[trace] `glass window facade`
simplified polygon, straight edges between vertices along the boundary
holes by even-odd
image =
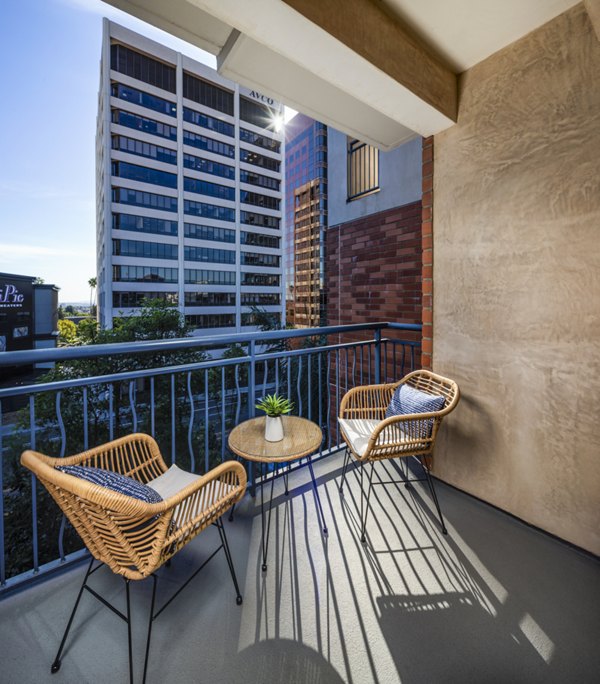
[[[218,227],[201,225],[189,223],[184,223],[184,234],[186,238],[190,238],[202,240],[206,240],[230,243],[235,243],[235,230]]]
[[[138,257],[162,259],[177,260],[178,256],[178,246],[174,244],[117,239],[113,239],[113,255],[118,256]]]
[[[279,153],[281,148],[281,143],[278,141],[268,137],[248,130],[240,127],[240,140],[269,150],[275,152]]]
[[[118,44],[111,44],[111,69],[172,93],[176,93],[176,71],[175,67],[140,53],[128,47]]]
[[[119,83],[113,83],[111,87],[111,95],[116,98],[174,117],[176,116],[176,107],[175,103],[159,97]]]
[[[186,323],[191,327],[196,328],[212,328],[235,327],[235,314],[199,314],[197,315],[186,315],[185,318]]]
[[[223,207],[205,203],[188,200],[184,200],[184,213],[189,215],[231,222],[235,222],[235,209],[227,207]]]
[[[349,138],[347,152],[347,192],[348,200],[355,199],[379,189],[379,150],[375,147],[359,141],[359,140]]]
[[[233,116],[234,110],[234,98],[233,93],[214,84],[203,80],[184,71],[183,76],[183,96],[186,98],[208,107],[227,114]]]
[[[113,292],[113,308],[133,308],[143,306],[145,299],[160,300],[165,301],[173,305],[177,305],[179,295],[175,292]]]
[[[280,206],[280,200],[276,198],[245,190],[240,190],[240,201],[243,203],[261,207],[274,210],[279,210]]]
[[[274,267],[278,268],[280,265],[280,256],[270,254],[246,252],[241,252],[241,264],[244,265],[267,267]]]
[[[115,265],[113,268],[113,281],[118,282],[145,282],[168,283],[178,283],[178,268],[171,268],[144,266],[122,265]]]
[[[111,167],[111,172],[113,176],[161,186],[177,189],[177,176],[176,174],[149,168],[121,161],[113,161]]]
[[[248,99],[244,97],[240,97],[240,117],[241,119],[258,127],[265,128],[273,127],[274,122],[278,114],[276,110],[258,102]]]
[[[116,230],[124,230],[144,233],[176,236],[178,233],[178,228],[177,221],[173,221],[151,217],[145,217],[127,214],[115,213],[113,216],[112,227]]]
[[[187,107],[183,107],[183,120],[196,125],[228,136],[233,137],[235,133],[235,129],[234,125],[230,123],[204,113],[196,111]]]
[[[280,225],[280,218],[269,216],[253,212],[241,211],[240,216],[241,222],[244,224],[255,225],[275,229],[279,229]]]
[[[173,126],[147,118],[143,117],[124,111],[114,109],[112,112],[112,122],[133,129],[172,140],[177,140],[177,128]]]
[[[278,275],[250,273],[241,273],[241,285],[252,286],[259,286],[280,287],[280,276]]]
[[[184,130],[183,135],[183,143],[195,147],[199,149],[228,157],[233,159],[235,155],[235,149],[233,145],[227,144],[190,131]]]
[[[253,172],[245,170],[240,170],[240,181],[244,183],[255,185],[277,191],[280,189],[280,181],[277,179]]]
[[[281,295],[274,293],[241,293],[241,306],[258,306],[281,305]]]
[[[280,245],[280,238],[275,236],[267,235],[245,231],[241,231],[241,244],[279,249]]]
[[[274,159],[240,147],[240,160],[249,164],[252,164],[259,167],[273,171],[278,172],[280,171],[280,162]]]
[[[112,135],[112,147],[113,149],[162,162],[175,165],[177,164],[177,151],[150,143],[119,135]]]
[[[276,313],[261,313],[260,319],[256,314],[252,312],[246,313],[241,313],[241,326],[255,326],[259,325],[263,323],[264,318],[268,319],[272,327],[277,327],[280,323],[280,315]]]
[[[185,292],[185,306],[235,306],[236,302],[236,297],[235,293],[207,292]]]
[[[112,201],[121,204],[151,208],[172,212],[177,212],[177,199],[174,197],[163,196],[158,194],[118,187],[112,187]]]
[[[208,159],[204,159],[185,153],[183,154],[183,165],[186,168],[201,172],[230,179],[235,179],[235,168],[231,166],[213,161]]]
[[[211,196],[226,200],[235,201],[235,188],[230,186],[226,186],[202,180],[185,177],[184,180],[184,190],[190,192]]]
[[[236,285],[236,275],[235,271],[222,271],[203,269],[184,269],[184,280],[186,284],[217,285]]]
[[[235,260],[236,254],[234,250],[216,249],[203,247],[185,246],[184,249],[184,259],[187,261],[193,261],[213,263],[235,264]]]

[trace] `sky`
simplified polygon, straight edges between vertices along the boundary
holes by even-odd
[[[60,287],[59,300],[63,303],[89,301],[88,279],[96,275],[95,246],[95,137],[102,27],[102,16],[107,17],[212,67],[216,67],[215,57],[98,0],[2,0],[2,21],[0,25],[0,54],[3,67],[0,88],[0,271],[37,277]]]

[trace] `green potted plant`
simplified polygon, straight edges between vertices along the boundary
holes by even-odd
[[[273,393],[262,398],[260,402],[256,404],[256,408],[265,412],[266,416],[265,431],[265,437],[266,441],[275,442],[283,440],[283,424],[281,416],[290,413],[293,409],[293,403],[286,398]]]

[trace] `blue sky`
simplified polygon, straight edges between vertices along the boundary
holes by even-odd
[[[95,133],[102,23],[105,16],[214,67],[214,57],[97,0],[2,0],[3,19],[0,25],[0,52],[2,69],[0,119],[0,271],[41,277],[61,288],[59,297],[62,302],[89,300],[88,279],[95,274]]]

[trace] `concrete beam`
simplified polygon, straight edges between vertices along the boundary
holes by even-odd
[[[396,17],[392,16],[381,3],[365,0],[282,0],[288,5],[382,71],[453,121],[457,119],[457,76]]]
[[[584,0],[584,5],[588,15],[590,19],[598,40],[600,40],[600,0]]]

